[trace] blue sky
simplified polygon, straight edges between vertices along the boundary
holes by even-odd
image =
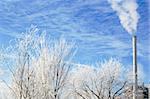
[[[20,33],[24,32],[32,25],[36,25],[41,31],[44,30],[48,33],[48,35],[52,37],[57,38],[63,35],[66,39],[75,41],[78,47],[77,53],[73,60],[75,62],[83,64],[93,64],[98,61],[112,57],[120,59],[123,63],[126,68],[131,68],[132,62],[132,44],[131,37],[125,30],[120,23],[119,19],[115,12],[112,9],[107,0],[0,0],[0,46],[8,46],[9,40],[19,37]],[[150,12],[148,4],[149,4],[148,0],[137,0],[138,6],[139,4],[138,11],[140,17],[137,29],[138,47],[138,63],[141,69],[143,69],[146,76],[145,78],[145,82],[150,82],[150,51],[149,42],[150,42],[149,25],[150,21],[148,16]],[[1,68],[5,68],[2,65]]]

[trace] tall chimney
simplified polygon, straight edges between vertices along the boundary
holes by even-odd
[[[136,39],[137,41],[136,35],[133,35],[132,38],[133,54],[133,99],[137,99],[137,94],[138,86],[138,82],[137,79],[138,81],[137,76],[137,52]]]

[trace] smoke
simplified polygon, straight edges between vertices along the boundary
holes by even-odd
[[[139,15],[137,11],[136,11],[138,7],[137,2],[136,4],[136,0],[108,0],[108,1],[111,5],[112,9],[117,12],[117,14],[120,20],[120,22],[127,32],[131,34],[132,35],[134,35],[137,29],[137,25],[139,17]]]

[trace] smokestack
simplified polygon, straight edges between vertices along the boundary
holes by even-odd
[[[138,82],[137,79],[138,81],[137,76],[137,52],[136,39],[137,41],[136,35],[133,35],[132,38],[133,54],[133,99],[137,99],[137,94],[138,86]]]
[[[120,22],[124,28],[128,33],[132,35],[133,52],[133,99],[137,99],[137,93],[138,95],[137,91],[138,87],[137,83],[138,85],[137,80],[137,55],[136,40],[136,36],[137,24],[140,17],[137,11],[138,5],[136,2],[136,0],[108,0],[108,1],[111,5],[112,9],[116,12],[120,20]]]

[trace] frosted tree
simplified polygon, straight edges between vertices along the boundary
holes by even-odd
[[[96,65],[98,66],[93,68],[91,67],[85,66],[78,69],[78,72],[73,75],[72,85],[73,87],[73,97],[76,99],[115,99],[115,97],[119,96],[124,92],[123,88],[126,86],[127,82],[127,81],[124,76],[123,78],[124,69],[122,68],[122,64],[118,61],[114,59],[109,59],[111,60],[106,61],[103,63]],[[82,75],[84,76],[81,76]]]
[[[12,74],[12,80],[11,89],[13,92],[14,98],[17,99],[37,99],[35,98],[38,93],[39,92],[35,91],[37,87],[35,76],[35,72],[32,65],[32,60],[39,56],[40,46],[40,42],[41,36],[37,36],[38,30],[37,28],[33,27],[27,31],[27,33],[22,34],[22,37],[18,39],[14,42],[16,44],[12,46],[8,49],[11,49],[11,53],[13,56],[13,58],[11,58],[12,64],[10,70]]]
[[[45,33],[40,34],[37,29],[38,28],[34,27],[27,31],[27,33],[23,33],[21,38],[19,38],[11,43],[15,43],[9,47],[6,52],[7,60],[6,58],[5,65],[7,62],[10,71],[12,75],[12,82],[9,87],[12,92],[14,99],[60,99],[64,97],[65,97],[64,91],[65,93],[65,88],[67,85],[68,77],[71,67],[70,61],[74,54],[73,48],[74,44],[73,43],[69,43],[65,41],[62,37],[59,41],[50,40],[47,38]]]
[[[59,39],[61,40],[57,41],[54,43],[49,47],[47,45],[42,48],[40,55],[40,56],[33,64],[36,66],[34,67],[36,70],[36,81],[37,81],[39,85],[40,95],[41,98],[39,99],[64,99],[65,95],[65,93],[68,81],[68,77],[71,67],[70,61],[72,56],[75,54],[73,53],[72,52],[73,49],[72,49],[74,45],[72,43],[68,43],[63,39]]]

